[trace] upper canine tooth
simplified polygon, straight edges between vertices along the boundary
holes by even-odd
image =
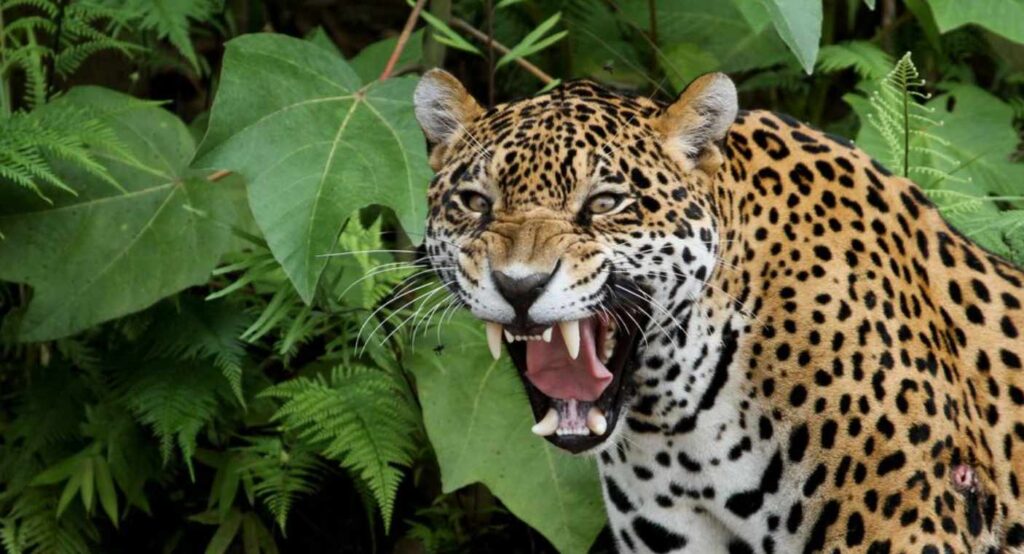
[[[544,341],[545,342],[549,342],[552,340],[553,332],[553,327],[549,327],[543,332],[542,337]]]
[[[501,345],[502,325],[494,322],[488,322],[486,325],[486,330],[488,345],[493,358],[497,361],[500,357],[502,345]]]
[[[570,358],[575,359],[578,357],[580,348],[580,332],[578,319],[571,321],[565,321],[559,322],[560,330],[568,351]]]
[[[591,432],[599,436],[604,434],[607,429],[607,421],[602,411],[596,407],[591,407],[587,415],[586,423]]]
[[[559,417],[557,412],[554,408],[550,408],[542,420],[538,422],[531,428],[531,432],[539,436],[548,436],[555,432],[558,428],[559,422]]]
[[[514,337],[508,330],[504,330],[504,335],[506,339],[506,341],[510,343],[514,342],[515,338]]]

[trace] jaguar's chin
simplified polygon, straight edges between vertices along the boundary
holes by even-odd
[[[573,454],[597,448],[610,438],[632,392],[632,373],[637,361],[637,353],[648,311],[631,305],[600,312],[585,319],[519,328],[488,323],[488,337],[493,354],[500,355],[501,343],[505,344],[524,384],[536,422],[531,431]]]

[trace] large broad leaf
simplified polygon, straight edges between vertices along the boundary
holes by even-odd
[[[0,227],[6,238],[0,241],[0,279],[26,283],[33,287],[33,298],[19,328],[23,340],[46,340],[68,335],[98,323],[139,310],[174,292],[205,282],[221,255],[233,243],[228,226],[237,223],[242,190],[237,181],[223,180],[215,183],[191,176],[186,169],[195,145],[184,124],[168,111],[106,89],[88,87],[76,89],[40,110],[63,110],[68,104],[90,111],[112,128],[124,147],[106,150],[101,145],[96,153],[122,190],[71,163],[54,161],[57,173],[77,191],[77,196],[54,192],[54,205],[0,183]]]
[[[228,43],[220,83],[207,134],[200,148],[197,166],[234,170],[246,177],[251,209],[272,251],[305,301],[311,301],[327,259],[345,222],[354,211],[369,204],[384,204],[393,209],[412,236],[418,239],[426,217],[425,190],[431,175],[426,159],[424,140],[413,113],[412,94],[416,79],[405,77],[365,85],[347,64],[331,51],[306,41],[278,35],[262,34],[241,37]]]
[[[659,61],[669,79],[676,89],[681,89],[695,73],[712,70],[735,72],[774,65],[785,61],[789,55],[785,45],[772,27],[771,17],[759,2],[740,1],[732,2],[725,0],[710,2],[703,0],[660,0],[655,3],[658,27]],[[624,0],[619,3],[622,14],[642,30],[649,27],[649,2],[645,0]]]
[[[971,23],[980,25],[1013,41],[1024,43],[1024,0],[928,0],[940,31],[944,32]]]
[[[533,419],[522,384],[506,356],[496,362],[490,357],[482,331],[483,325],[466,317],[458,317],[444,327],[441,335],[444,348],[439,353],[425,347],[415,350],[409,363],[415,374],[427,432],[440,464],[444,491],[449,492],[475,482],[482,482],[518,517],[542,533],[562,552],[586,552],[606,520],[595,467],[591,459],[573,456],[557,449],[530,432]]]
[[[777,32],[797,58],[804,69],[808,74],[812,73],[818,52],[821,35],[822,19],[822,0],[766,0],[765,5],[768,9]]]

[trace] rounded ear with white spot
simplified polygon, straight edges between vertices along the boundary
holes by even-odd
[[[660,116],[659,127],[666,139],[666,147],[682,161],[687,171],[699,166],[703,168],[712,160],[717,160],[716,166],[721,163],[721,156],[714,144],[724,138],[729,128],[736,119],[738,108],[737,92],[734,84],[724,73],[708,73],[694,80]]]
[[[466,125],[478,117],[484,111],[456,77],[441,69],[431,69],[423,75],[414,92],[415,114],[428,140],[435,145],[448,145]]]

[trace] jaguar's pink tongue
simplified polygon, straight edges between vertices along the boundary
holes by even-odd
[[[527,368],[526,375],[533,385],[546,395],[553,398],[593,401],[597,399],[613,379],[613,375],[598,358],[596,341],[597,327],[596,317],[579,321],[580,331],[580,350],[577,359],[571,359],[559,328],[555,325],[555,331],[551,342],[535,341],[528,342],[526,360]]]

